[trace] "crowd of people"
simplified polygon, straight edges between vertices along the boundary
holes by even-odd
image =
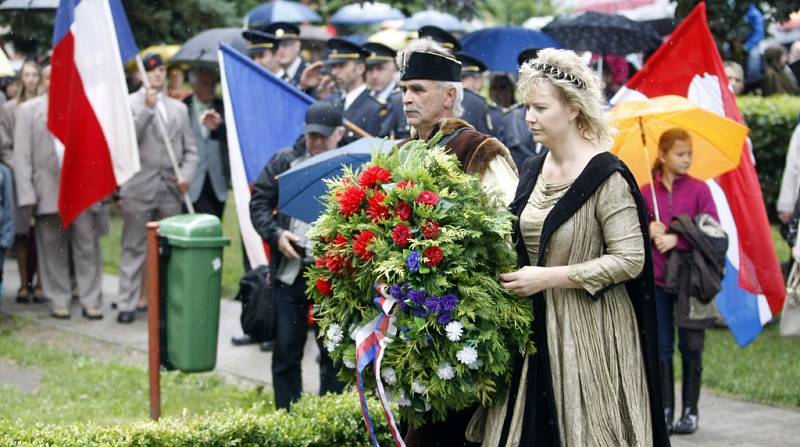
[[[319,100],[306,113],[303,134],[271,159],[253,186],[250,213],[254,228],[270,248],[278,317],[271,370],[277,408],[289,408],[302,394],[301,364],[308,327],[304,269],[314,262],[308,240],[309,223],[284,215],[278,207],[279,188],[276,176],[305,160],[369,135],[407,141],[442,135],[440,143],[459,159],[464,172],[477,176],[487,191],[496,191],[519,219],[514,229],[520,268],[498,279],[512,294],[532,299],[536,317],[532,333],[538,352],[516,358],[514,380],[504,401],[489,409],[482,437],[485,445],[551,444],[584,445],[669,445],[668,434],[697,431],[704,331],[711,320],[697,317],[705,308],[685,294],[679,273],[690,263],[683,254],[700,248],[720,225],[707,185],[687,175],[692,156],[692,137],[680,128],[662,134],[652,182],[640,191],[628,169],[607,151],[614,142],[603,116],[607,101],[627,79],[629,64],[610,56],[600,78],[586,60],[567,50],[529,48],[519,54],[520,77],[494,73],[485,89],[486,64],[461,50],[457,37],[437,27],[421,27],[418,38],[399,52],[377,42],[358,45],[339,37],[328,40],[326,59],[313,62],[303,59],[299,26],[278,21],[260,29],[243,30],[250,59],[270,73]],[[0,254],[13,246],[22,285],[15,295],[18,303],[48,302],[53,318],[70,318],[70,301],[77,297],[85,319],[102,319],[102,255],[98,239],[108,231],[109,206],[118,205],[123,222],[118,293],[112,298],[119,323],[132,323],[145,304],[142,298],[146,222],[184,213],[190,201],[195,211],[223,217],[230,181],[223,102],[215,96],[219,75],[212,67],[191,70],[188,90],[183,84],[183,73],[154,53],[143,58],[147,84],[133,88],[130,98],[142,169],[110,198],[91,207],[65,230],[57,213],[58,182],[64,149],[46,128],[50,66],[27,61],[20,70],[19,83],[0,113],[0,180],[3,198]],[[466,435],[476,407],[449,415],[447,421],[406,428],[408,445],[469,445],[480,441]],[[798,93],[791,52],[766,50],[761,93]],[[675,421],[672,360],[676,327],[683,368],[683,408]],[[321,393],[343,390],[336,368],[321,345]],[[730,61],[725,66],[731,87],[737,94],[748,88],[742,66]],[[797,175],[778,204],[783,218],[796,207]],[[790,157],[799,157],[800,125],[791,142]],[[171,148],[178,170],[174,169],[166,148]],[[685,217],[681,231],[673,220]]]

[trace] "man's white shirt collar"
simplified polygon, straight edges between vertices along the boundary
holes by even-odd
[[[362,84],[361,86],[350,92],[345,95],[344,110],[348,109],[363,91],[365,91],[367,87],[366,84]]]

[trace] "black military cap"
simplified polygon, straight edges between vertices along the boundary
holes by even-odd
[[[276,36],[255,30],[246,30],[242,32],[242,37],[248,41],[247,46],[248,54],[260,53],[266,49],[276,49],[279,42]]]
[[[535,59],[538,55],[541,48],[532,47],[523,50],[519,53],[518,58],[518,65],[521,66],[526,62],[531,59]]]
[[[389,62],[394,62],[396,57],[396,52],[392,49],[384,44],[373,42],[368,42],[362,46],[362,49],[369,53],[366,59],[367,65],[377,65]]]
[[[419,38],[429,38],[439,43],[446,48],[454,52],[460,51],[461,47],[459,40],[455,36],[439,27],[431,25],[422,26],[418,31]]]
[[[143,59],[143,64],[146,71],[151,71],[155,69],[160,66],[165,66],[164,62],[162,58],[159,54],[153,53],[148,53]]]
[[[430,52],[419,51],[411,53],[407,56],[401,69],[401,80],[413,80],[417,79],[428,80],[454,82],[461,82],[461,63],[452,57]]]
[[[342,112],[336,107],[329,102],[319,101],[309,107],[306,113],[305,120],[304,133],[317,133],[327,137],[332,134],[336,127],[343,125],[343,121]]]
[[[338,64],[350,61],[364,61],[370,54],[360,46],[345,39],[337,38],[331,38],[326,44],[329,51],[325,64],[330,65]]]
[[[457,59],[462,63],[462,71],[461,73],[462,77],[466,76],[475,75],[479,75],[487,69],[486,65],[479,59],[467,53],[463,52],[460,52],[456,54]]]
[[[283,40],[300,39],[300,29],[298,25],[286,22],[274,22],[263,28],[264,32],[274,35],[279,40]]]

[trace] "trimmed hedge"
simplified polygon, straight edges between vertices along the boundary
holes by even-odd
[[[260,404],[249,410],[229,409],[195,418],[165,418],[157,422],[145,422],[127,423],[116,426],[98,426],[90,423],[65,426],[43,425],[19,428],[8,422],[0,423],[0,446],[37,447],[57,446],[62,447],[147,447],[176,446],[181,447],[316,446],[368,446],[370,442],[363,422],[357,392],[322,396],[306,395],[292,407],[291,414],[283,410],[270,411]],[[381,445],[391,445],[392,441],[377,400],[370,399],[368,403]]]
[[[780,185],[785,163],[785,159],[790,139],[793,131],[798,122],[798,116],[800,112],[800,97],[795,96],[778,95],[769,97],[751,96],[743,96],[736,99],[745,120],[750,129],[750,136],[756,161],[756,166],[768,215],[773,222],[777,222],[777,214],[775,207],[780,189]]]

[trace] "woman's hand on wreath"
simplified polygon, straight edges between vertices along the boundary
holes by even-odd
[[[514,272],[506,273],[500,275],[500,279],[501,285],[515,295],[521,297],[531,296],[545,289],[552,287],[549,281],[553,276],[547,272],[550,268],[534,266],[526,266]]]

